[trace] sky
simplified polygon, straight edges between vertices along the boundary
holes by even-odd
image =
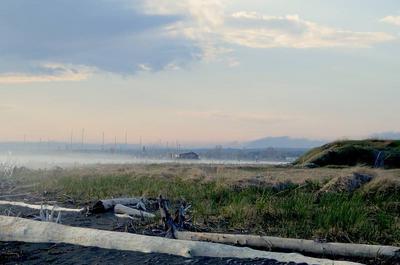
[[[0,8],[0,141],[35,141],[41,140],[62,141],[80,141],[83,128],[86,142],[100,142],[104,131],[106,142],[125,141],[126,134],[130,143],[144,142],[217,143],[249,140],[269,136],[288,136],[330,140],[344,138],[363,138],[375,133],[400,130],[400,2],[396,0],[196,0],[167,1],[163,0],[1,0]]]

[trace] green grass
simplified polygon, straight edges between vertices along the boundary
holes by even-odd
[[[108,175],[62,176],[41,179],[36,187],[37,192],[46,192],[50,196],[56,196],[60,194],[67,194],[82,203],[99,199],[122,196],[138,196],[155,197],[162,194],[173,201],[184,199],[194,205],[192,214],[195,222],[199,224],[206,224],[217,231],[224,231],[228,229],[243,230],[253,233],[285,237],[308,238],[319,238],[331,241],[386,244],[400,245],[400,215],[397,207],[400,202],[400,192],[397,188],[388,194],[360,191],[352,193],[329,193],[323,194],[317,198],[316,193],[320,187],[321,183],[309,181],[302,185],[292,185],[286,190],[278,192],[273,190],[270,186],[245,186],[229,185],[222,180],[215,179],[210,181],[199,179],[185,179],[181,177],[161,178],[157,176],[121,174]]]
[[[299,165],[307,164],[311,163],[320,166],[338,165],[343,166],[352,166],[359,165],[374,166],[378,154],[380,151],[384,159],[384,165],[388,168],[400,168],[400,141],[390,140],[349,140],[333,142],[311,150],[299,158],[295,163]]]
[[[231,231],[256,234],[311,239],[317,238],[332,241],[400,245],[400,170],[391,170],[360,168],[326,168],[306,169],[302,168],[215,166],[193,165],[99,165],[72,169],[32,170],[21,168],[15,171],[13,177],[0,180],[5,190],[11,189],[15,193],[34,192],[49,200],[64,201],[71,196],[78,205],[90,204],[99,199],[124,196],[134,196],[157,197],[160,193],[174,202],[184,199],[193,205],[191,215],[198,226],[210,228],[212,232],[222,232]],[[325,193],[317,195],[322,186],[334,178],[350,175],[354,172],[368,174],[376,177],[372,181],[353,193]],[[285,183],[286,189],[273,189],[279,183]]]

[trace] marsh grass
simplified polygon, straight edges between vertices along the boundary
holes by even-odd
[[[322,169],[269,168],[247,167],[160,165],[140,166],[102,166],[79,169],[34,170],[20,169],[16,171],[13,180],[16,186],[28,185],[30,190],[44,196],[48,199],[62,201],[66,195],[73,198],[77,204],[87,204],[99,199],[123,196],[134,196],[157,197],[160,193],[175,203],[183,199],[193,205],[191,215],[195,223],[214,232],[222,232],[231,231],[275,236],[325,240],[331,241],[400,245],[400,170],[372,170],[364,168],[332,169],[328,168]],[[354,171],[367,173],[376,176],[370,183],[353,193],[325,193],[317,195],[322,186],[331,179]],[[283,188],[275,189],[277,183],[282,184]]]
[[[400,245],[399,218],[399,212],[390,205],[398,203],[400,195],[397,191],[389,196],[359,192],[351,193],[329,193],[323,194],[317,198],[316,193],[320,189],[320,184],[310,181],[302,185],[294,185],[283,191],[277,192],[269,186],[247,186],[243,187],[228,185],[221,180],[204,181],[200,180],[186,180],[182,178],[165,178],[142,176],[120,175],[110,176],[83,176],[77,177],[65,176],[46,181],[37,186],[37,190],[57,193],[61,191],[83,202],[104,198],[123,196],[138,196],[155,197],[162,194],[174,201],[185,200],[192,203],[194,221],[201,224],[212,225],[215,229],[223,231],[230,229],[277,236],[316,239],[333,241]]]

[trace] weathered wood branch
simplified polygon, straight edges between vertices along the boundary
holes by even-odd
[[[116,204],[114,208],[114,212],[118,214],[124,214],[135,217],[148,218],[155,218],[155,216],[154,214],[139,210],[135,209],[119,204]]]
[[[14,241],[36,243],[62,243],[96,247],[111,249],[142,252],[147,253],[161,253],[189,257],[201,256],[216,257],[247,258],[259,258],[272,259],[281,262],[291,262],[312,264],[333,265],[354,265],[359,263],[340,261],[334,261],[326,259],[309,258],[299,254],[293,253],[278,253],[254,250],[249,248],[244,248],[215,243],[177,240],[126,233],[107,231],[85,228],[72,227],[53,223],[34,221],[16,217],[0,216],[0,241]]]
[[[363,258],[375,258],[380,257],[387,258],[400,257],[400,247],[373,245],[340,243],[322,243],[309,240],[272,237],[264,236],[225,234],[203,233],[183,232],[175,231],[175,235],[176,239],[185,240],[203,241],[228,244],[251,247],[263,248],[275,250],[291,251],[304,253],[315,254],[326,256],[326,255],[335,256]]]
[[[118,218],[127,219],[134,220],[138,220],[140,219],[136,217],[136,218],[126,214],[119,214],[115,213],[114,215]]]
[[[166,232],[167,231],[166,237],[169,238],[175,238],[174,236],[176,229],[176,225],[169,211],[168,202],[169,201],[161,196],[163,195],[159,195],[158,202],[160,212],[161,220],[164,224],[164,228]]]
[[[78,209],[66,208],[57,206],[49,205],[41,205],[29,204],[22,202],[4,201],[0,200],[0,205],[8,205],[15,206],[24,207],[37,210],[52,210],[66,212],[84,212],[85,210],[85,208]]]
[[[97,213],[105,212],[109,210],[112,210],[117,204],[126,205],[134,205],[140,203],[142,199],[134,197],[135,198],[123,198],[107,199],[96,202],[92,208],[92,212]]]
[[[29,195],[31,194],[27,193],[22,193],[20,194],[11,194],[1,195],[0,198],[4,198],[19,197]]]

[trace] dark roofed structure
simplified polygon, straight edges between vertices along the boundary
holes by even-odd
[[[197,160],[199,159],[199,155],[197,153],[193,152],[189,152],[185,153],[182,153],[177,156],[178,159],[186,159]]]

